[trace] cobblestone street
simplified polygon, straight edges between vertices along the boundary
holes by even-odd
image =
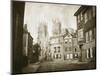
[[[83,70],[87,69],[87,70],[91,69],[95,69],[95,63],[90,63],[82,62],[74,63],[70,63],[66,61],[58,62],[48,61],[44,61],[44,62],[32,64],[29,65],[24,68],[22,73],[36,73],[47,72],[51,72],[62,71],[66,71],[79,70]]]
[[[38,62],[36,63],[27,65],[27,66],[22,69],[22,73],[32,73],[36,72],[40,65],[39,64],[41,63]]]
[[[80,63],[82,62],[75,64],[77,63],[69,64],[71,63],[61,62],[55,62],[57,63],[53,62],[44,62],[42,63],[41,63],[39,68],[38,68],[37,72],[47,72],[60,71],[64,71],[77,70],[91,69],[95,69],[95,64],[93,63]]]

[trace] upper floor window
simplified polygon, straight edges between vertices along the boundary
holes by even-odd
[[[60,52],[60,47],[58,47],[58,52]]]
[[[75,53],[77,51],[75,47]]]
[[[89,40],[92,41],[92,30],[90,30],[89,33]]]
[[[68,40],[65,40],[65,44],[67,44]]]
[[[81,14],[81,22],[83,19],[83,14],[81,12],[80,16]]]
[[[86,13],[85,11],[84,17],[85,23],[88,21],[87,11]]]
[[[85,35],[86,37],[86,43],[88,43],[89,39],[88,33],[87,31]]]
[[[80,21],[80,15],[78,15],[77,18],[78,24]]]
[[[69,43],[71,43],[71,39],[69,39]]]
[[[96,11],[96,10],[95,6],[92,7],[93,11],[93,17],[95,17]]]
[[[78,41],[82,41],[83,39],[83,29],[79,29],[81,30],[78,30]]]
[[[90,8],[88,12],[89,16],[89,21],[92,17],[92,10]]]
[[[54,47],[54,53],[56,53],[56,47]]]
[[[92,41],[93,35],[93,31],[91,30],[88,31],[90,32],[86,32],[86,43],[89,43],[87,42]]]

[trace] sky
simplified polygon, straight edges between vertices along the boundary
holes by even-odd
[[[53,22],[51,22],[55,19],[57,19],[61,22],[62,28],[73,28],[75,31],[77,28],[76,17],[74,15],[75,12],[79,9],[80,5],[75,5],[55,4],[42,3],[26,2],[25,7],[25,11],[24,16],[25,14],[24,19],[24,24],[27,24],[28,30],[34,39],[34,43],[35,42],[37,41],[37,37],[38,27],[41,23],[45,23],[46,24],[48,28],[49,36],[53,35],[52,34]]]

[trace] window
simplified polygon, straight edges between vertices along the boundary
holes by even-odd
[[[92,30],[90,30],[89,33],[89,40],[92,41]]]
[[[83,19],[83,14],[81,12],[81,22]]]
[[[87,52],[87,60],[89,57],[88,52],[89,54],[88,48],[86,54]]]
[[[89,43],[87,42],[92,41],[93,35],[92,34],[92,30],[88,31],[90,32],[86,32],[86,43]]]
[[[74,58],[78,58],[78,54],[76,52],[74,55]]]
[[[78,24],[80,21],[80,15],[77,16]]]
[[[71,43],[71,39],[69,39],[69,43]]]
[[[95,39],[96,37],[96,29],[94,27],[92,31],[93,33],[92,38]]]
[[[68,53],[67,55],[67,59],[71,58],[70,57]]]
[[[90,58],[91,54],[90,53],[90,49],[91,48],[87,49],[87,58]]]
[[[90,50],[90,57],[93,58],[93,51],[91,47]]]
[[[89,20],[91,20],[92,16],[92,13],[91,8],[88,12],[89,16]]]
[[[61,54],[59,54],[59,58],[61,59]]]
[[[89,40],[88,37],[88,32],[86,32],[86,42],[87,44]]]
[[[85,24],[88,20],[87,12],[86,11],[84,15],[85,19],[84,18],[85,22]]]
[[[73,54],[70,54],[70,59],[73,59]]]
[[[67,44],[68,40],[65,40],[65,44]]]
[[[78,30],[78,41],[82,41],[83,39],[83,29],[79,29],[81,30]]]
[[[61,55],[60,53],[60,57],[61,59]]]
[[[56,54],[56,59],[58,59],[58,54]]]
[[[58,52],[60,52],[60,47],[58,47]]]
[[[88,50],[89,52],[88,56],[89,54],[89,59],[91,56],[90,51],[90,47]]]
[[[93,7],[93,17],[95,17],[96,11],[96,9],[94,5]]]
[[[56,47],[54,47],[54,53],[56,53]]]
[[[77,51],[75,47],[75,53]]]

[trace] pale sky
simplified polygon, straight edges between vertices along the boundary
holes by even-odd
[[[26,2],[25,9],[24,24],[27,24],[28,30],[34,39],[35,42],[37,39],[38,25],[42,22],[46,23],[48,27],[49,36],[50,35],[52,35],[52,24],[53,26],[52,20],[57,18],[61,22],[62,28],[70,28],[77,29],[76,26],[77,28],[76,21],[76,16],[75,18],[74,14],[80,6],[81,5],[71,5],[55,4],[39,3]]]

